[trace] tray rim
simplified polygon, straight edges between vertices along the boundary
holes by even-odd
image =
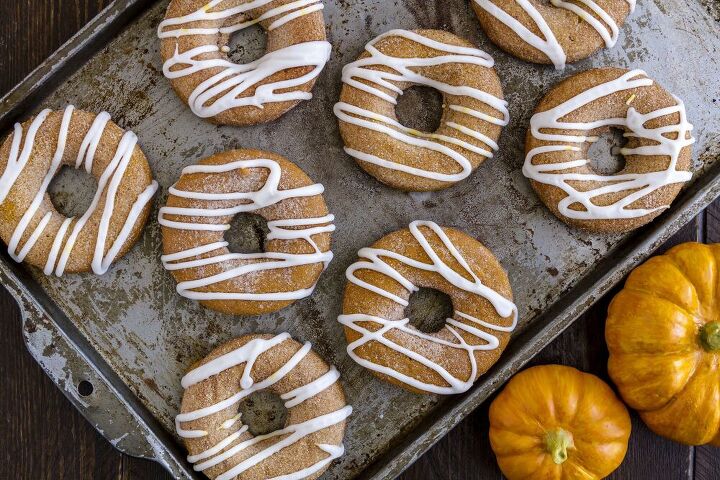
[[[624,252],[611,262],[607,255],[597,264],[595,269],[577,280],[573,286],[564,292],[519,335],[515,336],[499,360],[468,392],[446,399],[403,436],[400,441],[375,459],[359,474],[357,478],[378,480],[393,478],[401,473],[499,388],[512,376],[629,273],[637,265],[689,221],[720,196],[720,162],[716,162],[679,194],[669,209],[648,225],[629,235],[615,248]],[[20,308],[23,326],[30,320],[49,320],[54,328],[54,333],[67,342],[67,347],[81,357],[85,368],[93,370],[142,429],[150,435],[145,438],[154,454],[148,457],[159,462],[173,475],[196,479],[175,441],[86,339],[77,328],[42,290],[18,265],[3,254],[0,258],[0,282],[12,295]],[[15,120],[43,101],[54,86],[65,80],[111,41],[137,16],[159,0],[114,0],[0,99],[0,132],[6,132]],[[93,412],[84,405],[42,365],[47,374],[84,417],[117,449],[134,456],[108,437]],[[26,332],[24,339],[35,360],[41,363],[31,350]]]

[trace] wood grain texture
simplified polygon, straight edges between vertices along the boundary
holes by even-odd
[[[0,1],[0,45],[2,49],[0,56],[0,90],[3,94],[21,80],[50,54],[66,41],[102,9],[109,4],[111,0],[25,0],[21,1]]]
[[[26,350],[21,335],[19,312],[8,293],[0,287],[0,375],[4,380],[0,398],[0,408],[5,413],[0,431],[0,470],[2,478],[63,479],[166,479],[170,477],[156,464],[120,454],[86,422],[45,375]],[[0,94],[6,92],[107,4],[111,0],[26,0],[21,2],[1,1],[0,7]],[[429,479],[500,479],[501,475],[489,447],[486,403],[469,416],[400,477],[404,480]],[[680,479],[713,480],[720,477],[720,449],[707,447],[693,448],[678,445],[654,435],[633,414],[633,431],[627,458],[611,479]],[[610,296],[601,301],[541,353],[531,364],[561,363],[594,373],[607,380],[607,352],[603,339],[605,314]],[[702,215],[689,224],[661,249],[688,240],[720,241],[720,202],[716,202]]]

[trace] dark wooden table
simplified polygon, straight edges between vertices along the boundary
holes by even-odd
[[[117,451],[82,418],[28,354],[21,337],[19,312],[8,293],[0,287],[0,411],[4,412],[0,436],[0,477],[11,479],[164,479],[169,477],[157,464],[123,455]],[[0,95],[5,93],[109,2],[109,0],[1,0],[0,6]],[[612,479],[681,479],[720,480],[720,448],[682,446],[654,435],[633,414],[633,432],[627,457]],[[484,479],[501,478],[488,443],[487,404],[474,412],[427,453],[400,478],[406,479]],[[604,321],[609,297],[601,301],[541,353],[532,364],[557,363],[574,366],[607,379],[606,365],[607,353],[603,339]],[[682,241],[720,242],[720,200],[682,229],[660,252]]]

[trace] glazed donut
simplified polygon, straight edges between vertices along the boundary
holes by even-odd
[[[363,169],[380,181],[392,187],[408,191],[426,191],[446,188],[465,178],[499,147],[496,143],[502,127],[508,123],[509,115],[499,79],[493,68],[494,59],[467,41],[447,32],[436,30],[392,30],[372,40],[357,60],[345,66],[342,75],[343,85],[339,102],[334,107],[347,154],[353,157]],[[441,92],[443,97],[443,112],[440,126],[434,133],[426,133],[406,127],[398,122],[395,112],[398,95],[413,85],[429,86]]]
[[[149,213],[151,199],[158,187],[152,176],[147,160],[137,143],[137,136],[131,131],[126,132],[111,121],[108,112],[97,114],[77,110],[70,105],[63,111],[42,110],[35,118],[14,126],[14,132],[6,138],[0,150],[0,237],[7,244],[10,257],[17,261],[40,267],[46,275],[92,271],[97,274],[104,274],[114,261],[125,254],[138,239]],[[84,169],[96,179],[98,185],[90,207],[80,218],[66,218],[56,210],[47,192],[49,185],[62,166]]]
[[[387,235],[368,248],[361,249],[358,254],[360,259],[346,270],[347,283],[339,322],[344,326],[348,343],[347,352],[351,358],[383,379],[417,393],[451,394],[464,392],[497,361],[517,323],[517,309],[512,300],[511,287],[506,273],[493,254],[479,242],[462,232],[426,221],[413,221],[408,228]],[[432,288],[448,294],[453,304],[454,314],[438,332],[426,334],[413,327],[403,313],[411,293],[420,287]]]
[[[559,69],[564,68],[566,62],[573,62],[587,57],[602,47],[612,48],[617,41],[620,27],[635,7],[636,0],[579,0],[575,1],[549,0],[550,5],[540,0],[473,0],[472,5],[484,31],[495,44],[510,54],[527,61],[544,64],[552,64]]]
[[[184,169],[178,182],[170,188],[166,206],[160,208],[159,221],[162,227],[163,249],[162,263],[178,282],[177,291],[182,296],[199,301],[207,307],[229,314],[254,315],[275,311],[311,294],[320,275],[332,258],[330,247],[334,216],[329,213],[323,197],[324,186],[315,183],[296,165],[277,154],[256,150],[234,150],[216,154]],[[244,211],[261,215],[267,222],[269,233],[266,238],[263,253],[230,253],[224,236],[234,215]]]
[[[190,106],[193,113],[214,123],[242,126],[268,122],[276,119],[302,101],[312,98],[311,89],[330,56],[331,46],[326,40],[321,0],[171,0],[165,18],[158,27],[164,73],[181,99]],[[259,23],[267,33],[266,55],[250,63],[236,65],[228,57],[228,42],[232,33]]]
[[[175,420],[177,434],[182,438],[189,452],[188,461],[195,464],[193,468],[216,480],[315,479],[323,473],[332,461],[344,454],[343,439],[346,419],[352,412],[352,407],[346,404],[344,392],[338,381],[340,375],[334,367],[329,367],[311,348],[310,343],[301,344],[292,339],[288,333],[276,335],[248,335],[236,338],[216,348],[183,377],[181,383],[184,389],[180,413]],[[254,437],[243,424],[237,405],[252,394],[266,389],[280,396],[288,410],[285,428]]]
[[[687,120],[683,102],[657,84],[642,71],[616,68],[590,69],[568,78],[557,85],[543,98],[532,117],[526,140],[526,156],[523,171],[542,201],[553,213],[566,223],[596,232],[624,232],[646,224],[667,208],[679,192],[683,184],[692,178],[691,165],[692,126]],[[609,131],[611,127],[622,129],[628,143],[620,150],[626,161],[625,167],[615,174],[605,175],[594,170],[586,156],[591,143],[597,140],[597,136]]]

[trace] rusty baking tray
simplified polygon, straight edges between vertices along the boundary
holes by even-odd
[[[173,432],[172,420],[179,407],[181,374],[216,343],[243,333],[288,331],[298,339],[311,341],[320,354],[338,367],[354,413],[348,424],[345,454],[322,478],[392,478],[413,462],[651,252],[720,194],[720,29],[709,13],[718,4],[688,0],[641,1],[625,26],[618,46],[560,71],[515,60],[499,51],[485,38],[466,0],[436,1],[324,0],[328,35],[335,51],[314,89],[314,96],[272,124],[245,128],[217,127],[197,119],[172,91],[162,73],[156,30],[168,1],[116,0],[12,91],[0,103],[0,131],[8,133],[14,121],[26,118],[42,107],[63,108],[68,102],[90,111],[108,110],[121,126],[135,130],[161,187],[154,206],[163,205],[168,187],[178,178],[181,168],[215,152],[229,148],[250,147],[277,151],[298,163],[313,179],[326,185],[326,200],[337,218],[333,260],[313,295],[275,314],[249,318],[224,316],[178,296],[160,261],[160,233],[154,213],[139,243],[104,276],[78,275],[51,278],[12,262],[3,249],[0,259],[0,280],[16,298],[22,311],[24,336],[31,353],[80,412],[119,450],[161,462],[175,477],[195,477]],[[341,326],[337,322],[346,266],[354,260],[358,249],[418,218],[458,227],[480,239],[496,253],[510,274],[521,321],[512,342],[497,364],[465,394],[445,398],[414,395],[378,380],[348,358]],[[647,227],[625,236],[589,234],[563,225],[541,205],[521,173],[525,129],[531,113],[543,93],[560,78],[588,67],[604,65],[641,68],[684,100],[697,142],[694,149],[695,177],[670,208]],[[511,110],[511,123],[502,133],[499,153],[462,183],[435,194],[408,194],[384,187],[366,174],[343,152],[332,107],[339,97],[341,66],[356,58],[367,41],[390,28],[442,28],[467,38],[494,56]],[[55,184],[55,201],[75,198],[83,189],[62,179]],[[263,47],[258,35],[244,39],[247,51]]]

